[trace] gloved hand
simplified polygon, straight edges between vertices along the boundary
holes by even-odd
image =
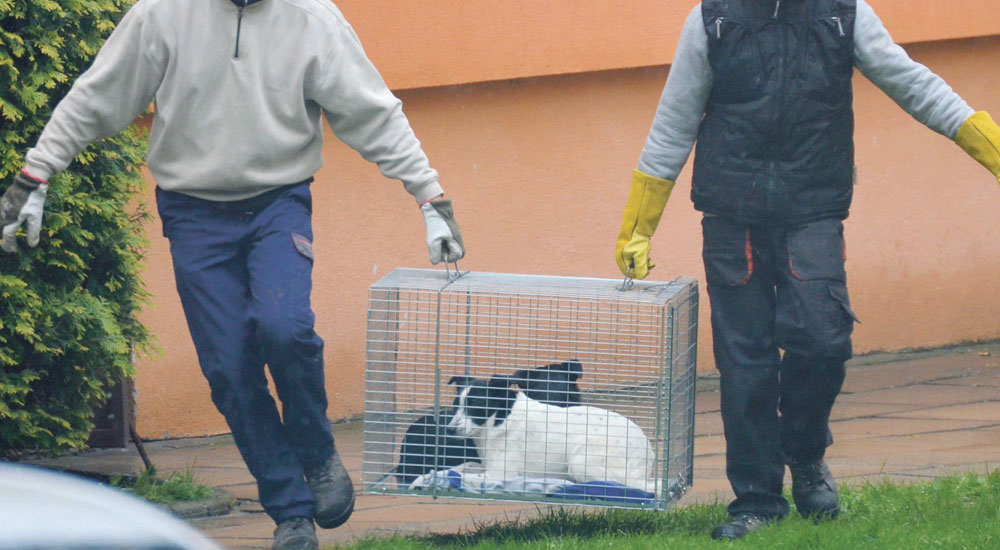
[[[979,111],[969,117],[960,128],[956,137],[956,143],[972,157],[994,174],[1000,183],[1000,129],[987,112]]]
[[[429,250],[431,263],[436,265],[442,261],[449,263],[456,262],[464,257],[465,251],[461,233],[455,220],[451,201],[446,199],[437,199],[422,204],[420,208],[423,214],[427,233],[427,242]]]
[[[26,222],[27,242],[30,247],[34,247],[39,243],[43,208],[47,193],[48,182],[30,176],[27,172],[21,171],[15,176],[14,181],[7,189],[0,200],[0,227],[2,227],[2,249],[9,253],[16,253],[18,249],[16,242],[16,233],[21,224]]]
[[[634,170],[632,182],[616,247],[616,260],[623,275],[629,275],[642,280],[654,266],[650,259],[650,238],[655,231],[675,182],[648,175],[638,170]]]

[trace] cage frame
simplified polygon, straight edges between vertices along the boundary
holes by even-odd
[[[669,282],[641,281],[517,274],[398,268],[375,283],[370,287],[366,351],[366,368],[362,491],[367,494],[540,503],[576,506],[665,510],[677,502],[690,488],[693,481],[695,399],[697,371],[698,283],[691,277],[679,277]],[[599,500],[578,500],[535,494],[499,493],[480,494],[459,492],[433,487],[426,490],[388,487],[382,483],[393,471],[377,468],[395,463],[373,460],[374,455],[395,457],[404,436],[399,429],[407,424],[396,421],[395,417],[422,413],[433,416],[435,426],[440,424],[443,414],[451,399],[443,394],[442,341],[443,299],[448,292],[461,291],[458,286],[478,277],[500,277],[511,280],[562,282],[583,285],[613,285],[622,296],[638,296],[645,291],[660,289],[655,299],[647,302],[661,306],[658,333],[663,336],[658,349],[659,372],[656,381],[655,428],[647,437],[653,442],[654,464],[658,466],[656,474],[664,484],[651,503],[614,502]],[[374,349],[372,335],[379,332],[378,323],[399,322],[388,315],[380,319],[375,304],[378,292],[397,292],[411,290],[433,294],[433,399],[429,410],[392,411],[388,412],[371,410],[374,364],[387,361],[377,354],[398,355],[398,351]],[[684,456],[673,456],[674,389],[679,382],[686,390],[686,410],[676,411],[685,432]],[[470,321],[473,289],[465,288],[466,306],[464,374],[471,375]],[[385,451],[386,441],[374,442],[369,440],[369,423],[391,424],[394,433]],[[434,281],[423,288],[419,284],[409,287],[399,283],[409,276]],[[687,348],[678,354],[678,330],[685,330]],[[434,435],[434,458],[436,462],[441,450],[441,437]],[[540,293],[532,295],[561,298],[578,295],[556,293],[549,295]],[[672,472],[675,460],[680,460],[682,471]],[[679,371],[674,360],[684,360],[683,369]],[[388,414],[392,419],[378,418]],[[376,470],[369,469],[375,463]]]

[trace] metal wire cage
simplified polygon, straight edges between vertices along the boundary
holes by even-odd
[[[367,493],[542,501],[568,504],[665,509],[678,500],[692,484],[698,293],[696,280],[684,277],[665,283],[605,279],[470,272],[456,275],[445,270],[397,269],[371,286],[368,316],[362,486]],[[456,430],[457,393],[472,384],[468,378],[487,379],[494,375],[523,377],[513,389],[517,398],[504,422],[489,418],[489,438]],[[645,484],[615,475],[621,460],[644,471]],[[543,392],[530,392],[536,374],[544,374]],[[531,400],[518,396],[518,389],[536,398]],[[501,447],[498,452],[496,436],[503,433]]]

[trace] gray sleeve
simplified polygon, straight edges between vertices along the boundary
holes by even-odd
[[[659,102],[653,123],[638,163],[638,170],[653,176],[674,181],[686,162],[695,142],[713,82],[713,74],[708,58],[708,41],[699,4],[690,13],[684,25],[666,83]]]
[[[438,174],[431,166],[402,109],[402,103],[391,91],[367,56],[354,30],[344,21],[334,36],[336,51],[327,57],[328,64],[319,87],[314,93],[323,109],[331,129],[339,139],[358,152],[368,161],[376,164],[385,177],[402,181],[406,190],[420,203],[441,194],[443,190],[438,182]]]
[[[865,76],[915,119],[937,132],[953,140],[963,122],[974,112],[961,97],[956,94],[943,79],[932,72],[925,66],[912,60],[900,46],[896,44],[874,11],[865,0],[858,0],[854,44],[856,66]]]
[[[47,179],[66,168],[77,154],[93,141],[114,135],[124,129],[149,107],[162,80],[166,62],[162,55],[156,55],[151,45],[155,40],[154,26],[144,20],[144,6],[135,6],[128,11],[102,47],[90,67],[77,79],[68,93],[58,104],[35,145],[26,155],[26,169],[38,178]]]

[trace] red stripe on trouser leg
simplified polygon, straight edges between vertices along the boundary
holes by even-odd
[[[750,230],[748,227],[746,230],[745,252],[747,263],[747,275],[740,283],[741,286],[747,283],[752,276],[754,271],[754,267],[753,254]]]

